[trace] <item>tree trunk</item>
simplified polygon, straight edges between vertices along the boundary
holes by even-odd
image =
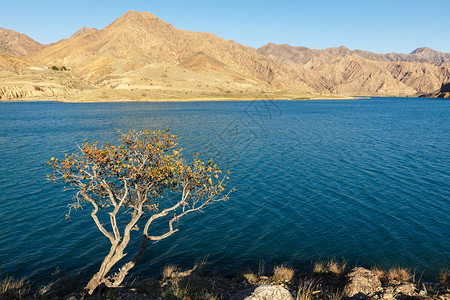
[[[123,281],[125,277],[128,273],[130,269],[134,267],[137,262],[138,262],[145,252],[148,239],[145,235],[142,241],[140,250],[134,258],[130,261],[123,265],[117,273],[111,278],[113,280],[108,280],[104,283],[109,287],[118,287]]]
[[[90,296],[97,287],[103,283],[108,287],[117,287],[121,284],[131,268],[133,268],[145,252],[148,239],[144,235],[140,250],[136,256],[132,260],[127,263],[112,277],[106,277],[106,276],[113,266],[121,259],[125,256],[121,248],[114,245],[111,248],[110,252],[103,262],[100,269],[91,279],[88,283],[85,288],[88,292]]]
[[[90,296],[98,286],[105,282],[106,276],[111,269],[120,259],[124,257],[123,251],[119,251],[120,253],[117,252],[117,248],[118,241],[116,241],[111,247],[109,254],[105,258],[101,265],[99,270],[91,279],[85,288],[88,292]]]
[[[88,283],[85,288],[88,292],[89,295],[93,295],[92,294],[97,287],[102,284],[102,275],[99,273],[98,273],[94,275]]]

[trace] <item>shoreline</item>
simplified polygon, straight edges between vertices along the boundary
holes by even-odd
[[[269,100],[274,101],[301,101],[324,100],[351,100],[368,99],[372,96],[324,96],[322,97],[307,97],[301,98],[291,97],[293,98],[285,97],[241,97],[237,98],[229,97],[220,98],[216,97],[203,97],[163,99],[118,99],[96,100],[82,100],[78,99],[74,100],[61,98],[38,97],[15,99],[8,99],[0,100],[0,103],[5,102],[49,102],[72,103],[121,103],[138,102],[142,103],[146,102],[153,103],[182,102],[212,102],[227,101],[231,102],[236,101],[265,101]]]
[[[189,269],[183,269],[174,265],[167,265],[157,273],[151,276],[142,278],[132,272],[128,276],[122,285],[116,288],[99,287],[91,297],[84,291],[84,287],[92,274],[83,277],[80,273],[73,275],[53,274],[51,282],[30,282],[25,279],[16,279],[12,277],[0,278],[0,298],[11,299],[15,298],[28,299],[104,299],[223,299],[240,300],[262,289],[277,290],[277,293],[285,293],[287,298],[263,298],[267,299],[412,299],[429,299],[446,300],[450,299],[450,271],[444,268],[435,280],[423,280],[422,275],[408,269],[397,267],[386,270],[376,267],[368,269],[357,266],[349,266],[345,260],[339,261],[332,259],[328,261],[318,260],[311,270],[295,269],[285,264],[275,265],[269,269],[261,259],[257,269],[248,267],[245,271],[226,274],[208,269],[206,260],[199,262]]]

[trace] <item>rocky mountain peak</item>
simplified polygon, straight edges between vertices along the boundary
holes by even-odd
[[[132,10],[124,14],[112,23],[107,27],[122,27],[124,26],[138,28],[147,26],[152,23],[156,22],[161,23],[166,23],[151,13],[149,12],[139,12]]]
[[[346,47],[342,45],[339,47],[332,47],[324,49],[324,51],[326,51],[332,54],[339,55],[339,56],[343,56],[351,54],[352,51]]]
[[[416,49],[409,54],[414,54],[429,53],[433,53],[438,52],[438,51],[431,49],[427,47],[420,47]]]
[[[83,27],[81,28],[71,36],[72,38],[77,36],[82,35],[86,33],[98,31],[97,30],[96,28],[88,27]]]

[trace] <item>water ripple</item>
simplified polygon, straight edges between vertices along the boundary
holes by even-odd
[[[276,102],[279,114],[262,117],[258,125],[246,112],[258,102],[70,104],[52,103],[1,103],[0,164],[0,274],[15,274],[45,281],[57,267],[70,272],[93,273],[108,250],[108,242],[95,228],[89,215],[89,208],[76,212],[70,220],[63,219],[73,194],[45,181],[49,169],[44,164],[50,157],[76,151],[76,143],[98,140],[117,142],[113,129],[127,130],[133,128],[170,129],[180,137],[180,142],[187,153],[205,149],[200,155],[213,156],[220,164],[231,170],[231,185],[237,188],[229,201],[215,205],[204,214],[189,217],[178,224],[180,232],[168,239],[152,245],[134,272],[150,275],[169,262],[189,267],[197,260],[209,255],[210,265],[226,273],[258,263],[259,259],[275,262],[288,262],[295,265],[306,265],[319,258],[342,257],[366,266],[377,265],[388,267],[400,264],[435,274],[443,267],[450,264],[450,156],[448,150],[450,146],[450,103],[431,100],[386,98],[352,101],[338,101]],[[237,120],[240,125],[241,143],[226,143],[220,139],[227,127]],[[130,245],[129,254],[138,250],[139,238]],[[204,148],[214,142],[221,151]]]

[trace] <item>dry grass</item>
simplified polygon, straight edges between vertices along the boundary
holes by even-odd
[[[181,271],[181,269],[175,265],[168,265],[164,267],[163,272],[163,279],[175,278],[179,278],[186,277],[191,275],[195,272],[199,273],[200,271],[207,262],[207,258],[204,258],[202,261],[198,262],[190,269],[183,271]]]
[[[19,298],[19,299],[30,292],[30,287],[29,282],[24,279],[22,279],[18,280],[11,276],[9,276],[4,279],[0,280],[0,295],[5,296],[11,298]]]
[[[341,263],[340,263],[332,259],[327,264],[328,271],[336,275],[342,275],[345,271],[347,263],[344,259]]]
[[[308,285],[303,282],[300,282],[298,289],[296,300],[309,300],[313,299],[314,294],[313,293],[314,287],[312,283]]]
[[[177,272],[181,269],[174,265],[166,265],[163,270],[163,274],[162,274],[164,279],[168,279],[171,278],[176,277]]]
[[[325,265],[323,261],[319,261],[314,264],[313,272],[318,274],[322,273],[326,273],[327,271]]]
[[[380,280],[384,279],[386,275],[386,271],[376,266],[371,268],[371,272],[373,272]]]
[[[445,286],[450,285],[450,279],[449,281],[450,274],[450,270],[446,269],[443,269],[438,276],[439,283],[443,286]]]
[[[294,270],[291,268],[284,265],[279,265],[281,266],[275,266],[274,269],[274,273],[273,278],[275,281],[282,282],[290,282],[292,279],[294,275]]]
[[[259,260],[258,272],[258,276],[261,276],[265,274],[265,261],[262,259]]]
[[[398,267],[396,268],[390,269],[386,274],[386,279],[391,283],[396,281],[399,282],[407,282],[413,277],[411,274],[409,269],[407,269]]]
[[[189,295],[191,292],[189,284],[181,283],[179,279],[171,281],[170,282],[165,288],[160,295],[164,298],[188,299],[190,299]]]
[[[345,294],[343,290],[335,290],[337,291],[332,290],[330,291],[326,291],[328,292],[324,293],[324,298],[327,300],[339,300],[343,299]]]
[[[317,274],[326,273],[331,273],[338,276],[344,274],[346,268],[347,262],[344,260],[341,261],[343,262],[339,262],[334,259],[331,260],[327,262],[319,261],[314,264],[313,272]]]
[[[255,274],[251,272],[248,272],[243,274],[244,278],[251,284],[256,284],[258,280],[258,278]]]
[[[320,281],[316,284],[313,280],[312,282],[304,281],[300,281],[296,298],[296,300],[310,300],[314,299],[335,300],[339,300],[344,299],[345,294],[344,290],[336,289],[332,287],[326,286],[321,286]],[[324,264],[321,265],[325,266]]]

